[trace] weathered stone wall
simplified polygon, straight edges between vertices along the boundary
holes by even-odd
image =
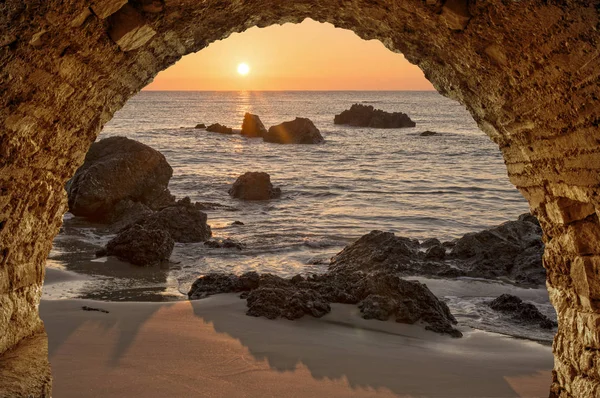
[[[545,257],[551,298],[559,313],[559,329],[554,346],[556,361],[552,390],[555,395],[587,397],[600,394],[600,225],[598,220],[600,175],[600,112],[599,1],[505,0],[226,0],[6,0],[0,4],[0,255],[0,352],[5,360],[42,328],[37,309],[44,272],[44,263],[66,207],[62,186],[82,161],[88,147],[114,112],[156,75],[184,55],[202,49],[211,42],[250,27],[301,21],[307,17],[352,30],[364,39],[379,39],[392,51],[402,52],[408,60],[418,65],[441,93],[465,104],[482,129],[503,151],[511,181],[520,189],[543,224],[547,246]]]

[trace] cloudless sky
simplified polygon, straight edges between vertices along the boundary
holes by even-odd
[[[364,41],[351,31],[334,28],[332,24],[324,24],[308,19],[300,24],[287,24],[262,28],[255,27],[241,33],[232,34],[229,38],[213,43],[198,53],[187,55],[176,64],[159,74],[145,90],[433,90],[432,86],[424,77],[420,69],[406,61],[401,54],[393,53],[376,40]],[[239,63],[246,63],[251,68],[247,76],[240,75],[237,70]]]

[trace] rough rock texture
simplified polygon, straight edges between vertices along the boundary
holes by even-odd
[[[278,125],[270,127],[266,133],[263,133],[263,140],[266,142],[284,144],[317,144],[324,141],[319,131],[315,126],[312,121],[306,118],[297,118],[295,120],[284,122]]]
[[[169,179],[172,175],[172,169],[162,154],[146,145],[124,137],[111,137],[92,144],[83,164],[77,171],[67,185],[70,212],[77,216],[82,216],[99,221],[105,221],[111,218],[115,207],[121,200],[130,200],[146,204],[150,204],[166,193]]]
[[[140,225],[149,230],[161,230],[167,232],[175,242],[187,243],[194,242],[203,242],[209,239],[212,235],[211,229],[207,222],[207,215],[189,202],[189,198],[185,204],[180,201],[177,205],[166,207],[157,212],[149,214],[137,220],[134,225]]]
[[[44,273],[44,263],[67,206],[62,187],[73,175],[101,128],[126,101],[154,78],[156,74],[189,53],[199,51],[212,42],[251,27],[302,21],[307,17],[353,31],[363,39],[379,39],[390,50],[403,53],[406,59],[420,67],[439,92],[464,104],[484,132],[498,145],[505,159],[510,181],[520,189],[543,226],[545,246],[544,262],[551,299],[558,312],[559,328],[554,344],[555,374],[551,389],[554,396],[593,396],[600,386],[600,279],[596,271],[600,266],[600,224],[595,210],[600,207],[600,131],[598,42],[600,38],[598,0],[562,2],[539,0],[522,1],[410,0],[399,2],[360,0],[349,2],[301,0],[255,0],[225,2],[182,0],[151,9],[138,0],[129,2],[141,17],[122,18],[125,0],[95,1],[71,0],[59,1],[7,0],[1,4],[0,21],[0,264],[0,355],[39,329],[38,305]],[[120,30],[138,48],[133,49],[114,35]]]
[[[247,299],[248,310],[247,314],[253,316],[262,316],[272,319],[278,318],[297,319],[307,314],[316,317],[321,317],[330,311],[329,303],[358,304],[365,319],[386,320],[393,316],[397,322],[413,324],[420,321],[426,324],[425,328],[435,332],[448,334],[454,337],[461,337],[462,333],[453,327],[456,321],[445,303],[437,299],[424,284],[414,281],[405,281],[393,272],[379,271],[368,273],[359,272],[349,269],[338,270],[321,275],[313,275],[306,279],[300,275],[287,279],[269,274],[260,275],[255,272],[249,272],[239,276],[232,274],[209,273],[197,279],[188,293],[189,299],[200,299],[214,294],[223,293],[243,292],[241,297]]]
[[[222,134],[234,134],[233,129],[223,125],[222,125],[218,123],[210,125],[205,129],[210,132],[214,132]]]
[[[346,110],[334,117],[334,124],[340,124],[361,127],[386,128],[398,128],[415,127],[416,125],[406,114],[399,112],[394,112],[392,113],[377,109],[370,105],[356,104],[353,104],[349,110]]]
[[[557,326],[555,322],[550,319],[546,316],[539,312],[536,306],[530,303],[524,303],[520,298],[513,295],[503,294],[489,303],[490,307],[495,310],[506,314],[512,317],[517,322],[535,324],[539,325],[541,328],[550,329]]]
[[[505,279],[524,286],[541,285],[545,284],[545,270],[542,265],[543,244],[541,230],[538,225],[528,221],[509,221],[497,227],[475,233],[470,233],[454,241],[441,243],[438,239],[429,239],[421,243],[414,239],[396,236],[390,232],[374,231],[365,235],[333,257],[330,266],[330,270],[347,269],[364,271],[383,270],[392,270],[403,275],[415,275],[449,277],[464,276],[491,279]]]
[[[121,260],[135,265],[146,266],[155,265],[168,260],[174,247],[174,242],[168,232],[160,229],[147,229],[140,225],[134,225],[121,232],[107,243],[105,255],[115,256]]]
[[[249,113],[245,113],[244,117],[241,131],[241,135],[251,138],[262,137],[267,133],[267,131],[263,124],[258,115],[251,114]]]
[[[267,200],[277,198],[281,195],[281,189],[272,185],[269,174],[262,172],[247,172],[237,178],[233,185],[229,190],[229,193],[232,197],[244,200]]]

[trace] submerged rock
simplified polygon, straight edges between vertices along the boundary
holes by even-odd
[[[520,298],[513,295],[503,294],[502,295],[490,302],[489,306],[493,309],[511,316],[513,320],[521,323],[538,324],[541,328],[548,329],[556,327],[557,323],[541,313],[534,304],[523,302]]]
[[[169,233],[159,229],[147,229],[140,225],[134,225],[129,228],[121,232],[115,237],[108,242],[106,246],[105,255],[115,256],[121,260],[135,265],[146,266],[154,265],[168,260],[172,252],[174,246],[174,242]]]
[[[246,247],[245,246],[244,244],[240,242],[230,238],[227,238],[223,239],[217,239],[211,240],[204,242],[205,246],[213,248],[233,248],[238,250],[242,250]]]
[[[436,239],[428,239],[421,244],[417,241],[408,238],[395,236],[392,232],[373,231],[365,235],[333,257],[329,267],[329,271],[335,271],[339,268],[366,271],[385,270],[397,272],[403,275],[416,275],[446,277],[457,277],[464,276],[491,279],[509,279],[514,283],[528,286],[545,284],[545,270],[542,265],[543,245],[539,226],[529,221],[510,221],[499,226],[479,232],[466,234],[461,238],[454,241],[441,243]]]
[[[233,185],[229,190],[229,195],[235,198],[245,200],[267,200],[280,197],[281,195],[281,189],[272,185],[269,174],[262,172],[247,172],[237,178]]]
[[[108,137],[92,144],[85,158],[84,164],[78,169],[73,177],[67,184],[66,188],[68,196],[69,210],[73,215],[86,217],[94,221],[107,222],[113,218],[116,205],[121,201],[128,200],[152,207],[154,202],[168,194],[167,186],[172,175],[172,169],[162,154],[146,145],[124,137]]]
[[[234,134],[233,129],[218,123],[217,123],[210,125],[205,129],[210,132],[214,132],[222,134]]]
[[[159,211],[145,216],[137,220],[135,224],[151,230],[156,229],[165,231],[172,237],[175,242],[187,243],[196,242],[203,242],[209,239],[212,235],[211,229],[207,222],[207,214],[197,209],[195,205],[191,204],[189,198],[185,198],[172,206],[166,207]]]
[[[395,112],[392,113],[377,109],[370,105],[354,104],[351,108],[334,117],[334,124],[340,124],[361,127],[388,128],[396,128],[415,127],[416,123],[411,120],[405,113]]]
[[[296,120],[284,122],[278,125],[270,127],[268,131],[262,135],[265,142],[285,144],[315,144],[322,143],[324,140],[320,132],[313,123],[312,121],[306,118],[296,118]]]
[[[260,119],[258,115],[251,114],[249,113],[245,113],[244,117],[241,131],[241,135],[245,136],[249,138],[263,137],[267,132],[267,131]]]

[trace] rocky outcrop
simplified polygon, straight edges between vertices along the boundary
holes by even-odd
[[[172,169],[162,154],[146,145],[124,137],[111,137],[92,144],[85,158],[85,162],[77,171],[66,187],[68,195],[69,207],[70,212],[77,216],[83,216],[96,221],[107,221],[112,217],[116,206],[120,201],[127,200],[144,204],[150,205],[160,198],[168,194],[167,186],[172,174]]]
[[[503,294],[502,295],[490,302],[489,306],[493,309],[511,317],[513,321],[520,323],[533,324],[538,325],[542,328],[547,329],[551,329],[557,326],[557,323],[553,321],[539,311],[536,306],[530,303],[526,303],[521,299],[513,295]]]
[[[263,137],[267,132],[267,131],[260,119],[258,115],[251,114],[249,113],[245,113],[244,117],[241,131],[241,135],[251,138]]]
[[[270,127],[268,131],[262,135],[265,142],[284,144],[315,144],[322,143],[324,140],[320,132],[313,123],[312,121],[306,118],[296,118],[295,120],[282,123],[278,125]]]
[[[334,124],[338,124],[362,127],[385,128],[398,128],[415,127],[416,123],[411,120],[405,113],[395,112],[392,113],[377,109],[370,105],[354,104],[351,108],[334,117]]]
[[[203,242],[209,239],[212,235],[211,229],[207,222],[207,214],[197,209],[196,206],[190,203],[189,199],[185,202],[179,202],[175,205],[166,207],[159,211],[147,215],[137,220],[135,224],[143,227],[149,230],[161,230],[167,232],[175,242],[185,243],[198,242]]]
[[[296,319],[306,315],[321,317],[330,311],[330,303],[358,304],[364,318],[384,320],[392,318],[398,322],[413,324],[417,322],[424,322],[428,330],[460,337],[461,333],[452,326],[457,323],[446,304],[436,298],[425,285],[415,281],[405,281],[393,272],[381,271],[370,273],[355,272],[351,269],[339,269],[322,275],[311,275],[308,279],[300,275],[287,279],[269,274],[246,273],[240,276],[213,273],[202,276],[194,282],[188,294],[189,299],[199,299],[218,293],[236,293],[243,292],[241,297],[247,299],[248,310],[247,314],[253,316],[262,316],[272,319],[279,318]]]
[[[333,258],[329,269],[333,270],[350,268],[359,271],[392,270],[403,275],[416,275],[446,277],[456,277],[465,276],[478,278],[510,280],[514,283],[526,286],[545,284],[545,270],[542,264],[542,256],[544,248],[541,238],[541,228],[531,221],[509,221],[497,227],[475,233],[470,233],[454,241],[441,243],[437,239],[428,240],[422,243],[414,239],[395,236],[392,232],[372,231],[344,249]]]
[[[235,198],[245,200],[267,200],[280,197],[281,193],[281,189],[272,185],[269,174],[262,172],[247,172],[237,178],[237,179],[229,190],[229,195]]]
[[[200,123],[196,125],[195,128],[196,129],[206,129],[206,125],[204,123]]]
[[[206,130],[210,132],[214,132],[222,134],[228,134],[226,135],[234,134],[233,129],[218,123],[217,123],[207,126]]]
[[[105,252],[99,254],[118,257],[121,260],[135,265],[144,266],[152,266],[163,262],[168,261],[174,247],[174,242],[169,233],[159,229],[147,229],[140,225],[134,225],[121,232],[107,243]]]

